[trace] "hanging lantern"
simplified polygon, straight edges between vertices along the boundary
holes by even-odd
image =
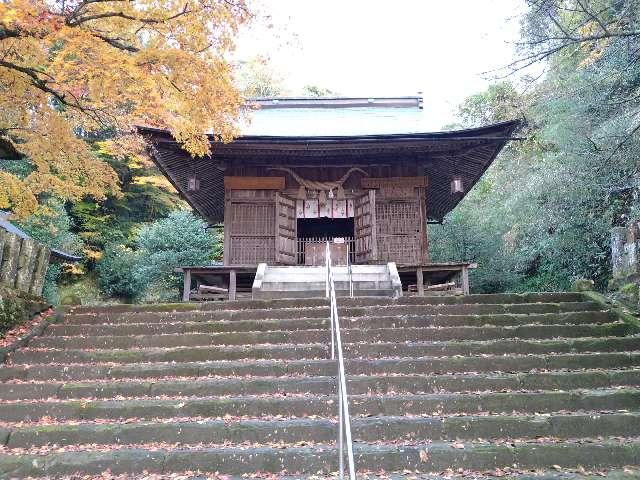
[[[344,188],[340,184],[336,189],[336,194],[337,200],[345,200],[345,197],[346,199]]]
[[[297,196],[296,198],[300,200],[306,200],[307,196],[306,190],[305,186],[301,185],[300,185],[298,189]]]
[[[462,177],[457,175],[452,177],[451,184],[451,194],[459,194],[464,193],[464,185]]]
[[[328,197],[329,199],[333,199],[334,198],[334,194],[332,189],[330,189],[328,193]]]
[[[190,176],[188,179],[187,190],[191,192],[199,191],[200,189],[200,180],[194,175],[195,176]]]
[[[327,201],[327,196],[325,191],[323,190],[321,190],[318,195],[319,204],[322,205],[326,205]]]

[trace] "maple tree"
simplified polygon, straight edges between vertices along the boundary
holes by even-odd
[[[21,176],[0,169],[0,208],[10,208],[18,217],[34,212],[39,194],[52,194],[63,199],[77,200],[89,194],[98,200],[118,192],[117,174],[106,164],[98,160],[86,139],[101,135],[109,138],[109,147],[114,154],[124,155],[139,150],[142,144],[135,132],[135,125],[143,124],[165,128],[195,157],[210,153],[206,132],[213,131],[225,142],[236,134],[235,124],[242,98],[234,86],[229,57],[238,28],[252,17],[244,0],[48,0],[0,0],[0,158],[23,158],[31,163],[31,173]]]

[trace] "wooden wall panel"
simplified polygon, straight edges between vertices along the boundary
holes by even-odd
[[[227,190],[225,205],[225,228],[224,261],[225,265],[255,265],[264,262],[273,264],[275,260],[275,193],[258,190]]]
[[[422,231],[420,215],[421,210],[417,197],[412,200],[378,200],[376,207],[376,215],[378,250],[378,259],[383,262],[393,261],[399,264],[409,264],[416,265],[421,263],[422,253],[422,243],[421,239]]]

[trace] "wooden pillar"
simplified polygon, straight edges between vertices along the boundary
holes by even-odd
[[[461,276],[461,282],[462,286],[463,294],[468,295],[470,291],[469,284],[468,268],[465,266],[462,267]]]
[[[190,300],[191,282],[191,273],[190,269],[184,269],[183,271],[184,275],[183,286],[183,296],[182,300],[185,302],[189,302]]]
[[[424,296],[424,288],[423,271],[421,267],[418,267],[416,273],[417,288],[417,292],[419,296]]]
[[[232,269],[229,273],[229,300],[231,301],[236,300],[236,271]]]

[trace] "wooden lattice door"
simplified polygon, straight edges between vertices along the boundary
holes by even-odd
[[[296,250],[297,244],[297,231],[296,200],[277,193],[276,196],[276,223],[275,227],[276,239],[276,249],[275,256],[277,264],[296,265],[297,254]]]
[[[370,190],[365,194],[354,199],[354,226],[355,248],[355,260],[359,263],[365,263],[374,261],[378,259],[377,246],[376,219],[375,190]]]
[[[264,262],[272,264],[276,261],[274,248],[275,238],[275,192],[242,190],[230,190],[226,192],[225,213],[225,228],[224,265],[241,265],[252,266]]]

